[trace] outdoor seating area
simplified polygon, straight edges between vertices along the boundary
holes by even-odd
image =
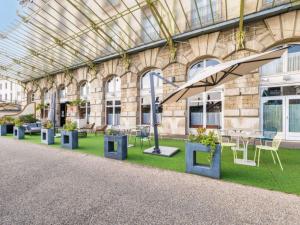
[[[289,193],[300,194],[299,189],[300,182],[298,172],[300,169],[300,165],[297,159],[300,157],[300,152],[296,150],[280,148],[275,149],[279,142],[275,141],[272,147],[266,147],[258,142],[256,148],[249,142],[258,137],[249,135],[246,137],[242,132],[239,140],[238,134],[233,134],[229,137],[224,134],[222,141],[226,138],[233,143],[240,140],[242,145],[248,148],[241,151],[235,151],[233,146],[222,146],[221,167],[221,179],[232,182],[247,185]],[[144,154],[143,151],[149,147],[147,142],[142,146],[140,142],[135,140],[137,138],[130,129],[119,128],[119,131],[128,134],[128,144],[127,161],[131,163],[141,164],[141,165],[182,172],[186,172],[185,161],[185,146],[186,140],[182,139],[160,139],[161,145],[176,147],[180,149],[178,153],[171,157],[159,157],[154,155]],[[104,157],[104,135],[87,134],[87,138],[79,139],[77,151],[88,154]],[[196,157],[197,163],[205,165],[209,165],[208,154],[204,152],[197,152]],[[33,134],[25,137],[23,141],[27,141],[38,144],[42,143],[40,135]],[[275,165],[275,160],[269,152],[263,150],[272,150],[276,156],[281,157]],[[61,148],[60,142],[60,138],[56,138],[53,147]],[[248,161],[252,161],[258,166],[249,166]],[[153,139],[150,135],[150,144],[153,145]],[[12,138],[11,133],[5,137]],[[245,151],[247,161],[243,161],[245,158]],[[133,129],[135,133],[137,131]]]

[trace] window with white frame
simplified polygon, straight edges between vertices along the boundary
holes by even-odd
[[[189,128],[196,128],[203,127],[211,129],[220,129],[222,126],[222,90],[213,90],[213,91],[202,93],[198,95],[188,98],[189,110]],[[212,59],[206,59],[196,63],[190,67],[188,74],[189,79],[193,78],[196,74],[207,67],[212,66],[219,64],[218,60]]]
[[[82,119],[86,119],[87,124],[89,122],[90,112],[90,108],[89,95],[90,97],[89,88],[89,84],[86,80],[84,83],[83,81],[80,85],[79,92],[80,90],[80,99],[86,101],[81,105],[79,107],[79,118]]]
[[[152,124],[152,115],[151,99],[150,78],[150,73],[154,73],[160,76],[163,76],[161,70],[151,70],[146,73],[141,77],[140,86],[140,92],[141,100],[140,98],[141,110],[141,124],[149,125]],[[161,124],[162,116],[162,107],[160,104],[162,98],[163,90],[163,80],[159,78],[160,77],[153,75],[156,98],[155,99],[156,107],[155,112],[156,110],[156,119],[158,124]]]
[[[59,90],[58,91],[58,95],[60,102],[64,102],[66,98],[66,90],[65,86],[60,86]]]
[[[260,68],[260,72],[261,76],[266,76],[279,75],[288,73],[292,73],[300,71],[300,45],[298,44],[291,44],[293,45],[288,45],[288,47],[284,54],[283,54],[281,58],[273,60],[273,61],[269,63],[264,65]]]
[[[121,80],[118,76],[113,76],[107,81],[106,86],[106,124],[108,125],[117,126],[115,125],[120,125],[121,105]]]
[[[89,97],[89,86],[88,82],[83,82],[80,86],[80,99],[85,100],[87,100]]]
[[[42,100],[42,104],[45,106],[42,108],[42,114],[41,114],[44,119],[48,118],[49,106],[49,93],[47,89],[44,89],[43,91],[42,98],[43,96]]]

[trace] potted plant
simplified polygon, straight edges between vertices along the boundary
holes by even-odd
[[[217,137],[213,131],[208,132],[208,134],[204,128],[199,128],[197,131],[197,135],[189,135],[189,139],[186,143],[186,172],[191,173],[202,175],[214,178],[220,178],[221,168],[221,147],[218,143]],[[209,166],[198,164],[196,161],[196,152],[205,152],[209,153],[208,161],[210,165]]]
[[[41,131],[41,142],[45,144],[50,145],[54,144],[54,132],[53,123],[49,120],[48,120],[42,124],[43,127]]]
[[[14,118],[10,116],[4,116],[5,123],[6,127],[6,133],[10,133],[13,134],[14,120]]]
[[[108,158],[116,159],[121,160],[125,160],[127,157],[128,144],[127,142],[128,140],[126,135],[123,135],[119,132],[113,129],[107,129],[105,134],[104,137],[104,156]]]
[[[14,121],[14,125],[13,134],[14,138],[18,139],[21,140],[19,139],[24,139],[25,135],[25,129],[23,125],[23,121],[19,118],[16,118]]]
[[[6,121],[5,117],[1,117],[3,118],[0,118],[0,136],[6,136],[7,132],[7,128]]]
[[[78,135],[77,126],[76,122],[68,121],[65,122],[67,123],[63,126],[63,130],[61,132],[61,146],[65,148],[71,149],[75,149],[78,148]]]

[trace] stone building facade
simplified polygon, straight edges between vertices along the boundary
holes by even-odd
[[[121,58],[112,59],[96,64],[96,70],[92,71],[85,67],[72,70],[71,74],[61,73],[49,77],[27,82],[25,86],[26,98],[24,105],[33,101],[38,104],[42,102],[50,103],[50,93],[57,92],[57,118],[62,117],[62,106],[66,119],[77,120],[81,118],[80,124],[89,123],[94,123],[98,126],[107,124],[128,127],[134,127],[146,121],[151,123],[148,117],[151,110],[148,106],[143,107],[143,101],[148,101],[145,92],[142,87],[143,78],[148,71],[156,70],[165,78],[173,81],[178,85],[184,84],[189,78],[192,67],[207,60],[208,64],[215,60],[220,63],[262,52],[277,46],[288,44],[296,44],[300,39],[300,9],[288,12],[248,23],[245,26],[245,40],[243,49],[238,50],[236,38],[237,27],[235,26],[190,38],[184,42],[176,43],[177,50],[175,59],[171,59],[169,48],[165,46],[148,49],[129,55],[130,64],[127,68]],[[197,102],[194,108],[190,107],[189,100],[182,100],[178,102],[163,105],[160,115],[160,132],[169,135],[186,135],[198,125],[214,129],[232,129],[239,128],[255,130],[262,130],[264,125],[262,120],[263,108],[261,90],[266,87],[294,85],[298,82],[297,74],[291,75],[289,82],[282,79],[276,83],[270,75],[269,82],[261,75],[261,71],[257,70],[225,85],[217,88],[218,95],[215,103],[208,103],[204,108],[202,96],[207,103],[213,100],[211,95],[202,95],[198,100],[202,108],[208,109],[212,105],[218,104],[215,114],[220,117],[209,122],[208,112],[197,114]],[[164,82],[162,85],[159,102],[174,90],[173,86]],[[69,102],[83,97],[87,102],[79,109],[63,103]],[[239,15],[238,5],[234,6],[238,1],[226,1],[232,5],[232,11],[228,19],[235,18]],[[246,13],[250,14],[255,6],[246,0]],[[192,116],[202,121],[193,126]],[[205,118],[197,117],[207,114]],[[279,77],[286,76],[281,73]],[[57,123],[61,125],[62,120]],[[195,115],[191,111],[195,110]]]

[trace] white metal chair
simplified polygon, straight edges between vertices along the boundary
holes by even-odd
[[[229,139],[226,143],[226,140],[225,142],[220,131],[218,129],[217,136],[218,140],[221,145],[221,152],[222,152],[224,147],[229,147],[232,151],[232,148],[236,146],[236,143],[230,142],[229,143]]]
[[[259,167],[260,159],[260,154],[261,150],[270,151],[271,154],[273,159],[274,164],[276,164],[276,161],[274,156],[273,153],[274,152],[276,156],[282,171],[283,171],[283,168],[279,157],[278,152],[279,147],[282,140],[279,135],[276,135],[273,140],[271,146],[265,145],[257,145],[255,150],[254,161],[256,160],[257,150],[258,152],[257,166]]]

